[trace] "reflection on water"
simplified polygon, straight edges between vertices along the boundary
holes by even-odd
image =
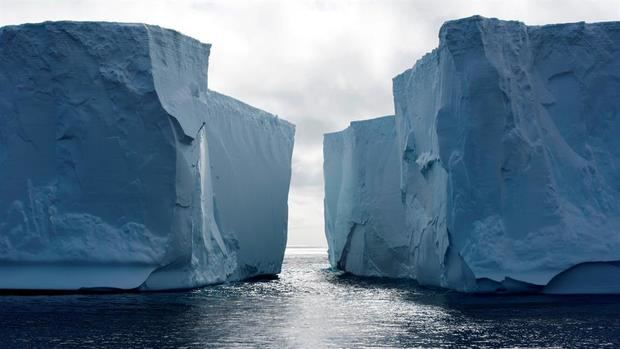
[[[487,347],[526,346],[532,347],[559,346],[569,347],[620,346],[620,298],[616,297],[482,296],[469,296],[417,287],[411,282],[361,279],[329,271],[324,252],[298,250],[287,254],[280,279],[217,286],[189,292],[146,294],[0,297],[0,347],[140,347],[197,347],[302,347],[307,348],[330,347],[452,347],[456,346]]]

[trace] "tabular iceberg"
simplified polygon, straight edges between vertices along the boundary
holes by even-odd
[[[446,23],[440,28],[440,46],[393,80],[397,141],[399,145],[402,201],[405,208],[405,233],[387,230],[382,233],[410,235],[409,276],[422,284],[474,292],[620,293],[620,138],[616,137],[620,129],[620,22],[588,24],[582,23],[539,26],[527,26],[519,22],[473,17]]]
[[[280,272],[287,232],[287,199],[290,180],[294,125],[207,88],[207,74],[210,46],[173,31],[149,25],[82,22],[52,22],[0,28],[0,235],[0,289],[68,289],[101,288],[154,290],[186,288]]]
[[[334,266],[358,275],[372,276],[409,277],[409,240],[405,233],[404,208],[400,198],[399,154],[397,145],[394,115],[371,120],[352,122],[349,128],[341,132],[326,134],[324,138],[324,176],[326,192],[325,203],[325,223],[328,242],[330,263]]]

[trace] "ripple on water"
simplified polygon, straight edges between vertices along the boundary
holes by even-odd
[[[35,296],[20,297],[10,296],[0,297],[0,347],[77,347],[88,348],[117,347],[180,347],[191,348],[214,347],[285,347],[306,348],[329,347],[511,347],[518,346],[541,347],[567,347],[620,346],[620,297],[471,296],[417,287],[414,282],[358,278],[329,270],[324,251],[294,251],[286,255],[282,273],[278,279],[220,285],[187,292],[144,294]]]

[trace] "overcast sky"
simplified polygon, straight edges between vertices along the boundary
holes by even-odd
[[[404,1],[291,0],[271,1],[147,0],[130,1],[122,0],[0,0],[0,25],[51,20],[96,20],[149,23],[171,28],[213,45],[210,58],[209,84],[212,89],[232,96],[293,122],[297,127],[292,184],[289,201],[289,245],[325,246],[323,222],[322,134],[345,128],[350,121],[392,114],[391,78],[409,67],[422,55],[436,46],[438,29],[444,21],[479,14],[484,16],[519,20],[532,24],[586,21],[590,22],[620,20],[620,0],[570,0],[502,1],[498,0]]]

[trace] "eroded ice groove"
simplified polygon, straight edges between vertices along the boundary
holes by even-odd
[[[409,277],[409,268],[410,242],[405,230],[404,209],[400,199],[399,169],[400,165],[394,125],[394,115],[370,120],[353,122],[346,130],[325,135],[324,139],[325,221],[326,236],[329,243],[329,257],[331,265],[358,275],[373,276]]]
[[[207,71],[210,46],[170,30],[138,24],[50,22],[0,28],[0,219],[0,288],[27,289],[131,288],[154,289],[185,288],[279,272],[286,239],[287,205],[294,126],[276,117],[207,89]],[[58,278],[40,276],[50,269]]]
[[[518,22],[472,17],[445,23],[441,29],[439,47],[419,60],[414,66],[393,79],[397,139],[401,161],[400,180],[406,219],[406,234],[411,234],[409,276],[423,284],[471,292],[482,292],[617,293],[617,262],[620,258],[620,123],[620,22],[588,24],[582,23],[539,26],[527,26]]]

